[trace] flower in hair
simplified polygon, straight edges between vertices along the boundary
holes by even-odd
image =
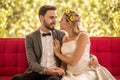
[[[65,9],[65,13],[64,11],[65,14],[72,23],[74,20],[74,16],[72,15],[72,11],[68,9]]]
[[[70,17],[70,21],[74,21],[74,17],[71,15]]]
[[[65,11],[65,14],[69,14],[70,12],[69,8],[68,10],[67,8]]]

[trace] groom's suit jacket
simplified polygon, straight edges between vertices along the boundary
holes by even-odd
[[[42,46],[40,34],[41,36],[41,34],[39,29],[37,30],[36,31],[32,33],[27,36],[26,37],[25,43],[26,49],[26,54],[28,62],[28,67],[29,67],[27,71],[26,70],[27,73],[31,72],[35,72],[39,74],[43,74],[44,72],[44,67],[40,65],[42,54]],[[53,39],[57,39],[61,42],[63,37],[65,34],[63,31],[57,30],[56,29],[52,31]],[[56,59],[56,63],[58,67],[61,65],[61,61],[54,55],[55,59]]]

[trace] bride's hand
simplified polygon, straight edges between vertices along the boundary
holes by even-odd
[[[60,52],[61,47],[60,43],[56,38],[54,41],[54,47],[55,55],[59,54]]]

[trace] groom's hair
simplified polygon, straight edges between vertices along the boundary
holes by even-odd
[[[49,5],[45,5],[41,7],[40,6],[39,13],[39,17],[40,15],[44,16],[48,10],[56,10],[56,7],[54,6]]]

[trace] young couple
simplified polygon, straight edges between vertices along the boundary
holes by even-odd
[[[39,11],[39,17],[41,24],[40,28],[26,37],[26,53],[28,61],[29,68],[28,69],[24,74],[18,74],[12,77],[12,80],[95,80],[97,79],[97,75],[95,70],[89,67],[91,63],[91,66],[95,66],[98,65],[98,62],[95,56],[92,56],[90,59],[90,41],[89,37],[85,31],[82,31],[81,26],[81,19],[80,15],[76,12],[72,10],[66,9],[64,12],[62,17],[60,21],[60,30],[55,29],[56,19],[57,18],[56,7],[54,6],[49,5],[45,5],[41,7]],[[65,30],[67,32],[66,33],[63,31],[61,30]]]

